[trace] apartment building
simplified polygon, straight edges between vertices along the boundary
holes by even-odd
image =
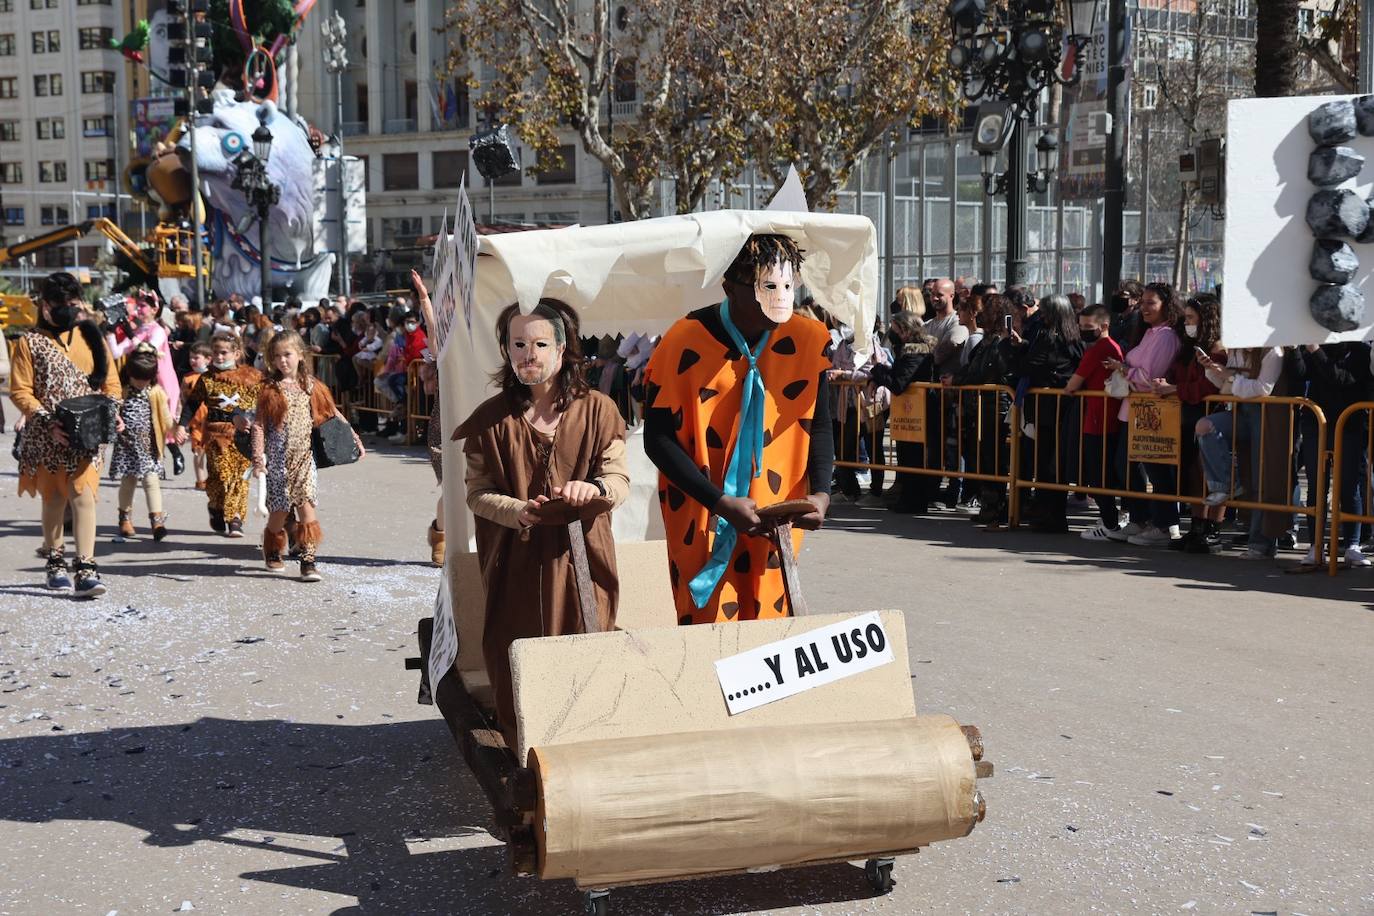
[[[109,48],[109,39],[123,35],[128,4],[119,0],[0,0],[0,232],[8,243],[98,216],[123,216],[125,226],[137,230],[140,214],[130,212],[129,201],[115,199],[128,154],[127,144],[118,138],[128,137],[127,74],[121,54]],[[96,236],[38,252],[27,267],[40,270],[93,265],[106,245]],[[3,266],[12,275],[17,264]]]
[[[444,0],[321,0],[300,31],[298,111],[325,132],[335,131],[337,86],[342,87],[344,150],[365,160],[370,250],[390,250],[414,245],[415,240],[437,230],[446,208],[451,214],[456,191],[464,175],[479,222],[602,223],[606,221],[606,180],[601,165],[583,152],[576,136],[569,131],[562,147],[563,168],[534,176],[516,174],[496,181],[491,188],[468,161],[469,137],[480,128],[466,85],[446,76],[449,48],[457,39],[445,30]],[[324,69],[320,23],[336,10],[346,22],[349,67],[338,81]],[[629,119],[638,113],[637,89],[630,83],[619,86],[614,117]],[[525,150],[523,164],[531,164]]]

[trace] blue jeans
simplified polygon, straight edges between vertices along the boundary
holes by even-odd
[[[1249,449],[1252,472],[1257,474],[1260,467],[1261,439],[1259,433],[1261,421],[1261,404],[1237,404],[1240,421],[1237,427],[1236,413],[1221,412],[1209,414],[1204,418],[1213,428],[1210,432],[1197,436],[1208,493],[1225,493],[1232,496],[1231,482],[1234,464],[1234,446],[1245,445]],[[1250,547],[1272,554],[1276,548],[1276,540],[1263,534],[1263,512],[1251,510],[1248,543]],[[1249,481],[1248,492],[1241,494],[1257,502],[1259,495],[1259,481]]]

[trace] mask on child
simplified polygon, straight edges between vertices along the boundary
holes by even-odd
[[[236,364],[236,360],[227,360],[225,361],[216,361],[212,364],[216,370],[227,371],[233,369]]]
[[[1095,343],[1100,337],[1100,332],[1096,329],[1081,329],[1081,339],[1086,343]]]
[[[1185,325],[1184,330],[1187,337],[1195,339],[1198,334],[1198,325]]]
[[[418,328],[418,323],[411,321],[405,322],[405,329],[407,333],[411,333],[415,332]]]

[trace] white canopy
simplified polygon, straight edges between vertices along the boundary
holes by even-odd
[[[720,302],[722,275],[751,235],[759,233],[784,234],[796,239],[804,254],[802,279],[818,303],[856,330],[856,340],[864,340],[875,319],[879,289],[876,228],[866,216],[835,214],[726,210],[606,225],[480,236],[475,303],[470,332],[460,315],[441,364],[444,426],[451,431],[491,394],[489,375],[502,364],[493,326],[500,311],[515,301],[527,312],[543,297],[559,298],[573,306],[581,318],[583,336],[638,332],[657,334],[694,309]],[[462,456],[455,442],[445,445],[445,512],[450,538],[465,540],[469,527],[464,501]],[[643,492],[650,510],[656,479],[636,480],[631,502]],[[625,519],[636,519],[644,514],[627,505]]]

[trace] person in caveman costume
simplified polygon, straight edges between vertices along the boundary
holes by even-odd
[[[645,448],[660,473],[659,496],[664,518],[670,578],[680,625],[790,616],[779,556],[758,508],[800,498],[811,503],[810,511],[793,517],[793,552],[800,554],[802,531],[820,528],[829,507],[834,448],[825,373],[831,366],[829,332],[822,323],[792,311],[803,256],[793,238],[761,233],[751,237],[724,274],[722,303],[694,311],[674,324],[663,337],[646,369]]]

